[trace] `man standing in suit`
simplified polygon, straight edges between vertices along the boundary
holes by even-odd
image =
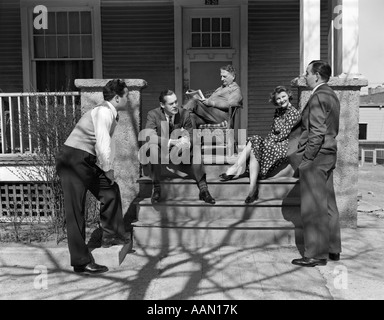
[[[152,154],[152,160],[150,164],[151,172],[151,176],[153,183],[152,204],[161,201],[161,189],[160,185],[161,177],[161,168],[164,163],[164,159],[169,159],[169,154],[172,162],[172,155],[178,154],[179,152],[190,148],[193,135],[193,128],[189,113],[185,110],[178,107],[178,103],[176,95],[172,90],[165,90],[161,92],[159,97],[160,107],[150,110],[147,115],[147,119],[145,128],[149,139],[148,144]],[[206,174],[202,163],[192,163],[188,157],[188,164],[182,163],[176,166],[181,171],[191,172],[200,190],[199,199],[211,204],[215,203],[214,198],[209,194],[206,178]],[[154,153],[158,155],[153,157]]]
[[[239,85],[235,82],[236,72],[232,65],[227,65],[220,68],[220,74],[222,85],[214,91],[208,99],[200,100],[196,97],[192,97],[183,107],[191,112],[192,121],[194,121],[196,128],[203,124],[219,124],[228,120],[228,114],[230,107],[243,105],[242,104],[243,97]]]
[[[327,265],[327,259],[338,261],[340,258],[341,246],[339,214],[336,202],[333,181],[333,172],[337,159],[337,143],[336,138],[339,131],[340,103],[335,93],[327,84],[331,75],[331,67],[327,62],[317,60],[310,63],[307,68],[305,77],[307,84],[312,89],[312,94],[302,112],[302,131],[299,139],[297,152],[289,157],[294,168],[298,166],[301,196],[301,215],[303,224],[304,240],[305,249],[303,258],[292,260],[293,264],[305,267],[313,267],[317,265]]]
[[[113,245],[127,244],[131,241],[124,228],[121,199],[119,187],[115,181],[113,166],[114,145],[112,137],[116,127],[120,111],[126,111],[128,100],[128,89],[126,84],[123,80],[115,79],[108,82],[103,89],[104,101],[84,114],[78,122],[66,141],[56,160],[56,167],[63,189],[68,241],[71,263],[75,272],[89,274],[96,274],[108,271],[107,267],[96,264],[85,242],[85,202],[87,189],[100,201],[100,217],[102,232],[102,247],[109,247]]]

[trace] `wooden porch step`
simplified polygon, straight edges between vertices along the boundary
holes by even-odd
[[[136,217],[132,217],[133,220],[144,221],[155,221],[182,222],[192,220],[196,222],[207,221],[213,222],[224,219],[235,219],[239,221],[245,221],[255,219],[264,219],[296,221],[300,214],[300,198],[295,198],[272,200],[259,200],[247,205],[241,200],[229,200],[217,199],[214,205],[208,204],[198,199],[190,199],[176,198],[152,204],[150,199],[138,199],[133,203],[137,206]]]
[[[134,231],[133,236],[135,242],[148,248],[174,248],[181,247],[191,249],[196,249],[204,247],[235,246],[254,246],[294,245],[302,242],[302,232],[301,228],[296,228],[293,223],[287,221],[267,219],[244,221],[233,219],[221,219],[214,221],[197,221],[193,220],[174,223],[170,223],[162,221],[139,221],[134,223]]]

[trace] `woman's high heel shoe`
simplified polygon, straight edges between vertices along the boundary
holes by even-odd
[[[256,190],[252,196],[250,196],[248,195],[244,202],[247,204],[251,204],[252,203],[258,199],[258,189],[256,189]]]
[[[231,180],[236,176],[234,175],[228,175],[225,173],[221,174],[219,176],[223,181],[227,181]]]

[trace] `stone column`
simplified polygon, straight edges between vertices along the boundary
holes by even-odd
[[[358,151],[359,111],[360,89],[368,84],[367,80],[355,78],[350,78],[332,77],[328,83],[330,87],[334,90],[340,100],[341,108],[339,134],[337,138],[338,143],[337,164],[334,173],[334,182],[337,201],[340,214],[341,226],[355,228],[357,225],[357,205],[358,183]],[[300,104],[301,109],[307,104],[311,91],[306,85],[305,78],[301,77],[293,80],[291,86],[298,88]]]
[[[300,70],[300,74],[303,74],[306,70],[306,68],[310,62],[314,60],[318,60],[320,56],[320,21],[321,15],[320,4],[320,0],[301,0],[300,3]]]
[[[120,187],[123,207],[123,214],[125,215],[131,207],[131,203],[137,195],[139,190],[137,180],[139,177],[139,171],[140,167],[137,155],[139,150],[138,136],[140,125],[141,92],[147,85],[146,81],[139,79],[126,79],[125,81],[129,89],[129,103],[127,108],[127,112],[120,112],[119,122],[115,132],[116,142],[116,154],[114,167],[116,180]],[[81,91],[81,108],[83,113],[103,101],[103,95],[102,90],[105,85],[110,79],[76,79],[75,84]]]

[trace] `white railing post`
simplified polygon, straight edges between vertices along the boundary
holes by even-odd
[[[27,101],[27,109],[28,127],[28,133],[29,149],[29,153],[31,153],[33,152],[32,148],[33,148],[32,142],[31,127],[31,121],[30,104],[30,97],[28,96],[26,97]]]
[[[19,96],[17,97],[18,103],[18,114],[19,130],[20,148],[20,152],[23,153],[24,153],[23,133],[22,125],[21,108],[21,97]]]
[[[12,99],[10,96],[8,99],[9,107],[10,125],[10,131],[11,153],[14,153],[15,151],[14,133],[14,126],[13,109]]]
[[[46,117],[46,124],[50,123],[49,122],[49,112],[48,110],[49,106],[48,95],[45,96],[45,101]],[[46,148],[48,153],[49,153],[49,149],[50,139],[48,134],[47,136],[47,144]]]
[[[39,126],[39,100],[37,95],[35,102],[36,108],[36,122],[38,128]],[[37,150],[41,151],[40,150],[41,148],[40,141],[39,137],[37,137]]]

